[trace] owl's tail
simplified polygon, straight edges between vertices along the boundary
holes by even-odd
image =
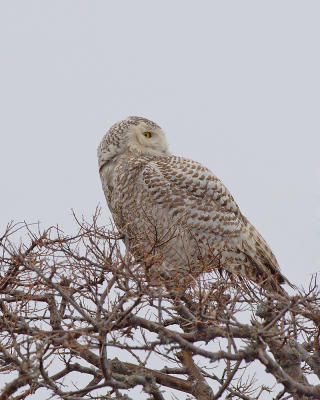
[[[244,252],[255,268],[255,281],[265,289],[279,294],[289,296],[281,285],[286,283],[292,288],[296,288],[281,272],[276,258],[268,245],[264,239],[260,234],[246,218],[246,223],[245,236],[246,238],[243,242],[243,248]]]

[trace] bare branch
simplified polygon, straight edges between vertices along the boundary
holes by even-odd
[[[139,385],[144,399],[163,400],[178,390],[184,396],[201,400],[225,398],[237,398],[246,400],[261,399],[265,393],[277,399],[320,399],[320,351],[319,336],[320,295],[317,280],[313,278],[307,290],[298,292],[293,296],[265,293],[253,283],[229,274],[214,270],[196,278],[190,276],[188,287],[176,289],[169,277],[160,274],[158,279],[151,278],[149,270],[153,260],[150,254],[138,261],[123,251],[118,231],[100,226],[98,212],[89,223],[74,216],[79,230],[70,237],[54,226],[41,232],[38,225],[10,224],[0,238],[0,371],[7,381],[0,390],[0,399],[25,400],[39,389],[46,390],[48,395],[67,400],[86,399],[130,399],[131,390]],[[24,236],[23,242],[19,242],[15,235]]]

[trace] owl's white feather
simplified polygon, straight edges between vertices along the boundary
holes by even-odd
[[[187,275],[196,276],[200,273],[216,267],[247,277],[269,290],[281,291],[280,286],[286,280],[280,272],[276,258],[263,238],[242,214],[232,196],[220,180],[209,170],[195,161],[175,156],[170,153],[164,132],[157,124],[142,117],[129,117],[112,126],[102,140],[98,148],[99,171],[104,192],[116,225],[125,235],[125,242],[131,252],[139,258],[153,256],[156,261],[179,280]]]

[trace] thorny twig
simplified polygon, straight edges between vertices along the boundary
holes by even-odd
[[[191,280],[189,287],[181,291],[169,290],[168,277],[159,277],[158,282],[151,281],[145,267],[123,251],[119,234],[112,228],[99,227],[97,211],[90,223],[77,218],[78,232],[72,236],[65,235],[60,229],[52,227],[42,232],[24,224],[10,224],[0,238],[0,314],[0,371],[6,378],[6,384],[1,388],[0,399],[26,399],[41,388],[61,399],[129,399],[132,388],[141,387],[146,398],[160,400],[180,394],[198,399],[238,398],[247,400],[260,399],[263,392],[271,392],[276,399],[293,398],[320,399],[319,375],[320,355],[319,336],[320,295],[316,277],[312,279],[308,291],[296,293],[293,297],[262,293],[253,283],[213,271]],[[16,235],[25,235],[24,243],[17,244]],[[254,375],[258,362],[261,366],[259,373],[261,381]],[[242,323],[244,314],[251,317],[251,323]],[[257,313],[257,309],[267,309],[266,315]]]

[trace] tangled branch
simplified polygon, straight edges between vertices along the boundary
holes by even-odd
[[[0,370],[5,382],[1,390],[0,399],[25,399],[39,390],[45,390],[46,395],[68,400],[85,399],[130,399],[135,390],[142,390],[141,398],[155,399],[180,398],[212,399],[228,398],[252,400],[265,398],[286,399],[320,399],[320,299],[317,277],[313,277],[308,290],[296,292],[293,296],[265,293],[251,282],[214,271],[190,280],[191,284],[182,290],[170,290],[164,280],[152,281],[145,268],[123,251],[120,234],[99,225],[98,211],[90,222],[76,219],[79,231],[71,237],[54,227],[41,231],[24,224],[9,225],[0,239],[1,262],[0,277],[0,336]],[[16,245],[19,234],[25,238],[20,244]],[[255,373],[259,369],[259,379]]]

